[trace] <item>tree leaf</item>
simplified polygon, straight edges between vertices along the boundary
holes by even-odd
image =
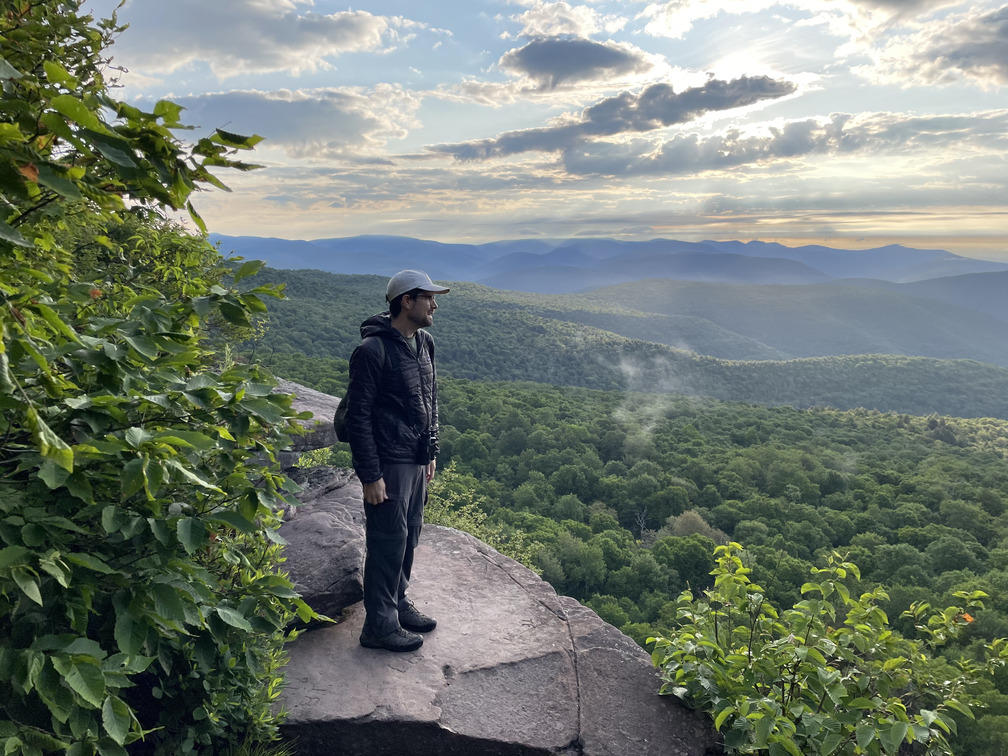
[[[247,277],[257,274],[265,264],[262,260],[249,260],[244,262],[237,270],[232,273],[234,283],[236,283]]]
[[[0,79],[8,80],[13,79],[19,79],[23,77],[23,74],[15,68],[4,58],[0,55]]]
[[[856,726],[855,735],[858,746],[863,750],[874,740],[877,734],[877,730],[874,724],[870,723],[866,723]]]
[[[896,722],[888,729],[879,731],[878,735],[880,743],[886,752],[892,754],[896,754],[900,746],[906,737],[910,726],[905,722]]]
[[[130,756],[125,748],[109,738],[101,738],[97,741],[96,748],[100,756]]]
[[[52,664],[44,664],[35,679],[35,689],[38,694],[54,717],[61,722],[66,722],[75,707],[75,701],[72,692],[62,684],[62,678]]]
[[[0,549],[0,569],[7,568],[17,564],[26,564],[28,555],[33,552],[21,545],[14,545]]]
[[[64,555],[66,560],[71,563],[102,574],[114,574],[116,571],[110,567],[99,557],[91,554],[78,552],[72,552]]]
[[[102,719],[104,729],[117,744],[124,745],[132,723],[132,714],[129,707],[118,697],[110,695],[106,697],[102,707]]]
[[[223,510],[209,515],[209,519],[222,522],[235,529],[241,532],[248,533],[256,533],[259,529],[256,524],[240,514],[232,510]]]
[[[76,332],[50,307],[44,303],[40,302],[35,305],[37,310],[42,316],[45,321],[58,333],[73,343],[79,343],[80,340]]]
[[[134,350],[143,356],[153,360],[159,356],[159,348],[155,341],[148,336],[140,334],[134,335],[123,334],[122,337]]]
[[[151,440],[152,434],[144,429],[139,427],[131,427],[125,431],[124,437],[126,441],[132,448],[137,449],[145,442]]]
[[[77,185],[72,181],[67,178],[65,174],[53,169],[50,165],[42,164],[38,168],[37,182],[41,185],[56,192],[65,198],[74,201],[83,199],[83,195]],[[75,337],[74,341],[78,341]]]
[[[39,415],[35,407],[30,405],[26,413],[26,420],[41,454],[69,472],[73,471],[74,452],[62,439],[58,437]]]
[[[719,731],[725,720],[735,712],[734,707],[729,706],[721,711],[716,717],[714,722],[716,731]]]
[[[773,745],[780,745],[792,756],[804,756],[801,750],[791,737],[782,737],[775,741]]]
[[[26,568],[20,567],[12,569],[12,576],[15,582],[24,594],[30,599],[40,606],[42,606],[43,602],[39,587],[35,576],[29,572]]]
[[[147,625],[137,618],[127,609],[117,611],[114,634],[118,648],[123,653],[131,657],[137,656],[142,652],[148,630]]]
[[[263,137],[256,135],[247,136],[218,129],[211,136],[211,140],[228,147],[243,149],[250,149],[261,141]]]
[[[45,483],[50,490],[54,490],[64,485],[70,476],[70,473],[64,468],[59,466],[51,459],[44,459],[39,468],[38,477]]]
[[[152,589],[155,599],[155,610],[161,618],[169,623],[182,625],[185,621],[185,612],[183,604],[178,592],[174,587],[161,583],[154,583]]]
[[[128,461],[123,467],[120,480],[122,497],[126,499],[143,489],[146,481],[146,475],[144,469],[144,460],[141,458],[135,458]]]
[[[190,217],[202,233],[207,233],[207,227],[205,222],[201,215],[197,211],[191,201],[186,202],[186,208]]]
[[[59,62],[47,59],[43,61],[43,69],[49,82],[64,85],[67,89],[74,90],[78,88],[79,84],[78,79],[70,74]]]
[[[217,613],[225,623],[233,627],[250,632],[254,630],[242,613],[230,607],[222,605],[218,605],[215,609]]]
[[[189,554],[193,554],[206,543],[206,532],[205,527],[202,521],[195,518],[187,517],[179,520],[176,528],[178,537],[183,546]]]
[[[52,657],[52,663],[69,687],[94,709],[101,708],[106,691],[105,678],[101,668],[96,664],[86,659],[75,659],[57,655]]]
[[[89,107],[77,97],[67,94],[52,97],[50,103],[55,110],[70,120],[84,127],[94,131],[108,133],[106,127]]]
[[[83,637],[77,637],[62,649],[65,653],[77,656],[78,655],[90,656],[99,661],[105,658],[106,654],[99,643],[89,638]]]
[[[2,240],[21,247],[31,247],[34,245],[24,238],[21,233],[7,224],[5,220],[0,219],[0,240]]]
[[[821,752],[825,754],[831,754],[835,753],[840,743],[846,740],[848,736],[846,734],[836,733],[828,733],[823,739]]]
[[[186,448],[194,448],[205,451],[213,448],[217,446],[217,441],[213,438],[203,433],[178,429],[173,429],[154,434],[153,438],[161,443],[165,443]]]
[[[225,492],[218,487],[201,478],[181,463],[180,460],[172,459],[167,461],[168,466],[177,471],[182,477],[191,482],[194,483],[202,488],[223,494]]]

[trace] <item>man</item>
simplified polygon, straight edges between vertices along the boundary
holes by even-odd
[[[363,486],[367,549],[364,572],[364,603],[366,616],[360,640],[363,647],[412,652],[423,644],[420,634],[434,629],[436,621],[417,610],[406,595],[422,523],[428,484],[434,476],[438,446],[437,394],[433,338],[423,329],[432,325],[437,304],[434,296],[450,290],[434,284],[424,271],[403,270],[389,280],[386,293],[389,310],[366,320],[361,326],[362,343],[351,354],[349,392],[352,397],[346,418],[354,468]]]

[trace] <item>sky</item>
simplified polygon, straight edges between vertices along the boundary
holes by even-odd
[[[109,50],[120,73],[115,96],[148,110],[161,98],[184,105],[183,121],[198,128],[178,135],[185,141],[215,128],[264,138],[248,158],[264,167],[249,174],[218,173],[232,191],[203,193],[193,201],[213,233],[303,239],[388,234],[468,244],[503,239],[601,237],[621,239],[754,240],[863,249],[892,243],[1008,262],[1008,5],[1002,0],[599,0],[556,2],[525,0],[373,0],[353,7],[325,0],[127,0],[116,12],[129,27]],[[108,17],[120,0],[85,0],[83,10]]]

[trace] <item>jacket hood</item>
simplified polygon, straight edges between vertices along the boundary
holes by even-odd
[[[394,333],[395,329],[391,326],[391,314],[387,311],[382,313],[372,316],[363,322],[360,327],[361,338],[363,339],[369,336],[375,336],[394,337]]]

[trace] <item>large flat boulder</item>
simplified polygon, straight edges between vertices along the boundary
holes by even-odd
[[[362,648],[357,641],[364,618],[361,604],[347,608],[340,623],[305,632],[291,647],[282,704],[289,711],[283,734],[294,739],[298,756],[339,753],[345,756],[412,756],[485,754],[491,756],[569,755],[694,756],[720,752],[708,719],[657,693],[660,683],[646,652],[575,600],[560,596],[534,573],[467,534],[436,526],[425,526],[415,557],[414,578],[410,593],[419,609],[436,617],[440,623],[417,652],[398,654]]]

